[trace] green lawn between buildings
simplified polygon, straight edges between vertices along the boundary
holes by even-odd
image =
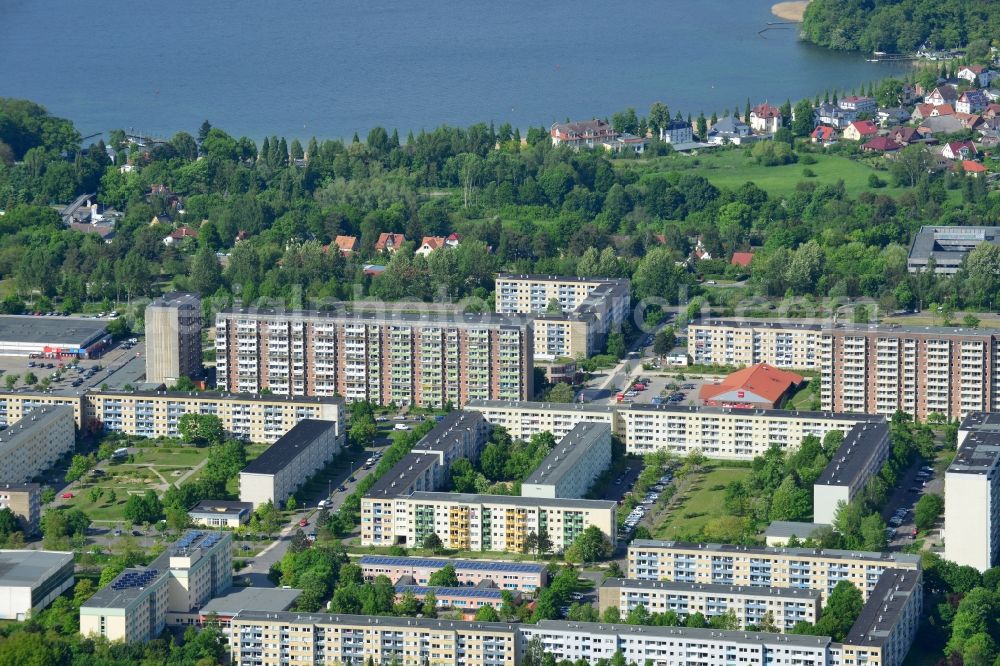
[[[699,530],[712,519],[727,515],[723,503],[726,485],[733,481],[742,480],[752,471],[745,467],[725,467],[723,462],[714,467],[699,475],[684,491],[684,499],[675,506],[652,530],[653,537],[657,539],[680,539]]]

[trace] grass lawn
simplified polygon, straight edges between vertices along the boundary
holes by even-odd
[[[690,534],[698,531],[712,519],[727,515],[723,505],[724,489],[729,482],[745,478],[752,471],[747,468],[732,468],[719,465],[700,475],[698,479],[684,491],[686,497],[652,530],[655,539],[681,539]]]
[[[800,161],[792,164],[772,167],[761,166],[745,155],[743,149],[725,149],[720,150],[706,150],[696,156],[677,154],[645,161],[618,163],[626,168],[633,164],[637,170],[649,173],[679,171],[697,174],[704,177],[720,188],[735,189],[748,181],[752,181],[772,195],[787,195],[793,192],[799,182],[806,181],[822,184],[833,184],[842,179],[850,196],[871,190],[868,181],[870,175],[875,173],[884,181],[892,181],[887,171],[878,171],[861,162],[838,155],[811,154],[816,160],[816,164],[803,164],[800,155]],[[904,190],[887,186],[874,191],[897,197]],[[807,178],[803,174],[803,169],[810,169],[816,176]]]
[[[185,446],[181,447],[158,446],[156,447],[140,447],[133,457],[133,464],[150,464],[155,466],[184,467],[190,468],[195,466],[207,457],[208,449]]]
[[[819,383],[819,378],[813,378],[808,381],[805,386],[792,396],[792,397],[783,408],[793,410],[808,410],[812,408],[813,398],[818,397]]]

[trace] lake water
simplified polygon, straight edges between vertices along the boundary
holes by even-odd
[[[866,63],[863,57],[828,52],[796,41],[796,25],[756,34],[774,19],[769,10],[773,0],[619,0],[615,2],[536,0],[436,0],[420,3],[403,0],[175,0],[166,4],[129,0],[0,0],[0,96],[32,99],[73,120],[84,135],[121,127],[166,137],[181,129],[194,132],[204,118],[235,135],[334,138],[366,133],[373,125],[417,130],[445,123],[464,126],[479,121],[509,122],[521,128],[560,120],[607,116],[630,105],[643,115],[657,99],[684,113],[713,112],[767,99],[777,103],[834,89],[847,89],[901,70],[901,65]]]

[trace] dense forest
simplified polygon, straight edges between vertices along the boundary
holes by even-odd
[[[812,0],[804,15],[803,34],[807,40],[824,47],[839,50],[898,53],[913,53],[925,45],[932,49],[958,49],[968,47],[970,55],[977,57],[987,54],[990,43],[1000,32],[1000,4],[992,0]]]
[[[444,127],[404,138],[377,127],[361,142],[267,139],[260,146],[205,123],[196,136],[185,132],[147,148],[128,143],[123,132],[111,132],[109,140],[83,148],[71,124],[28,102],[0,99],[0,182],[0,249],[1,311],[94,311],[177,287],[215,296],[215,306],[268,299],[277,304],[324,298],[430,299],[476,297],[489,301],[496,270],[632,278],[636,298],[657,297],[673,302],[698,294],[708,275],[751,276],[746,290],[728,290],[730,296],[871,297],[888,309],[942,303],[956,307],[988,307],[1000,282],[1000,249],[990,245],[970,256],[968,269],[953,278],[906,274],[907,245],[921,224],[978,224],[1000,218],[1000,198],[989,193],[983,180],[932,170],[924,148],[907,148],[883,174],[897,188],[891,196],[880,191],[887,181],[875,177],[873,188],[852,196],[842,183],[803,178],[792,192],[775,195],[749,181],[733,189],[720,188],[668,158],[613,159],[608,154],[553,147],[545,130],[533,127],[524,141],[511,126]],[[66,228],[54,206],[95,190],[101,202],[122,212],[112,240]],[[824,150],[798,138],[810,130],[801,122],[768,142],[743,152],[741,159],[764,170],[771,161],[809,163]],[[415,257],[412,249],[422,236],[461,234],[459,248]],[[404,233],[411,251],[379,256],[373,248],[380,232]],[[326,247],[341,233],[360,237],[359,251],[346,258]],[[752,247],[756,250],[749,270],[728,265],[731,252]],[[162,239],[182,224],[197,230],[197,236],[168,246]],[[699,238],[716,260],[683,265]],[[369,262],[387,264],[387,270],[374,278],[362,269]],[[865,159],[847,144],[836,149],[851,159]],[[668,153],[669,147],[654,141],[651,153]],[[810,101],[802,100],[795,113],[810,113]]]

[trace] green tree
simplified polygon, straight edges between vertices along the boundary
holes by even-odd
[[[918,501],[915,506],[914,512],[915,524],[918,530],[925,531],[931,529],[944,510],[944,499],[940,494],[934,493],[930,493],[922,496]]]
[[[859,616],[864,603],[861,591],[850,582],[841,579],[830,593],[820,619],[816,624],[816,630],[819,635],[828,635],[838,642],[843,641],[851,627]]]
[[[674,329],[671,325],[659,330],[654,339],[653,349],[655,354],[664,355],[670,352],[676,344],[676,337]]]
[[[547,401],[555,403],[572,403],[575,399],[575,392],[570,384],[562,383],[557,383],[549,390],[546,397]]]
[[[433,532],[424,538],[422,545],[423,548],[438,552],[443,548],[443,543],[439,536]]]
[[[607,536],[596,526],[591,525],[581,532],[567,550],[565,556],[567,561],[574,562],[595,562],[608,558],[612,554],[613,549]]]
[[[459,587],[461,584],[458,579],[454,565],[450,564],[432,573],[428,579],[428,586],[445,587]]]
[[[217,416],[210,414],[183,414],[178,422],[178,431],[185,440],[199,447],[222,444],[225,434],[221,420]]]
[[[802,99],[794,106],[794,117],[792,121],[790,129],[795,136],[801,137],[805,137],[810,135],[815,127],[814,110],[812,105],[808,99]]]
[[[501,620],[496,610],[491,606],[487,605],[483,605],[475,612],[475,620],[487,622],[497,622]]]
[[[206,245],[199,248],[192,261],[191,274],[191,284],[193,289],[201,294],[206,295],[214,294],[222,284],[222,276],[221,267],[214,251]]]
[[[73,482],[83,477],[92,467],[95,461],[92,457],[76,454],[73,457],[65,475],[66,482]]]

